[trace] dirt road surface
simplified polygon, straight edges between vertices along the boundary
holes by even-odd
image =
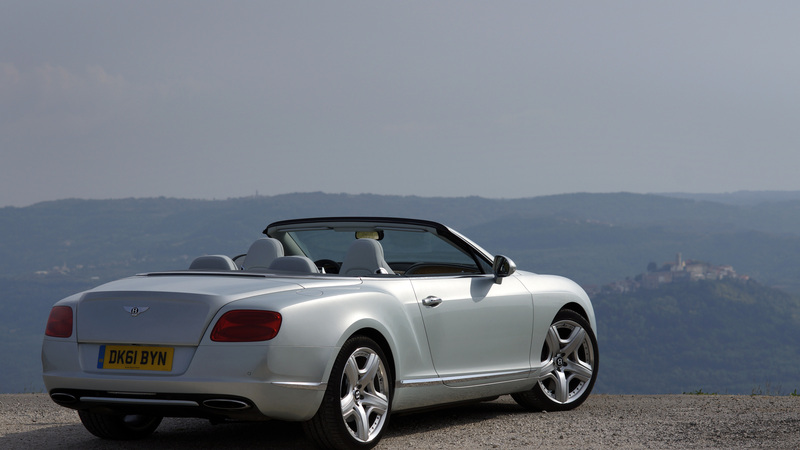
[[[594,395],[575,411],[556,413],[532,413],[519,408],[508,395],[495,401],[411,414],[394,416],[379,449],[469,449],[582,448],[773,448],[800,449],[800,397],[698,395],[636,396]],[[213,424],[203,419],[165,419],[152,437],[142,441],[114,442],[101,440],[88,433],[80,423],[76,412],[57,406],[44,394],[0,394],[0,449],[212,449],[237,448],[312,449],[299,424],[278,422]]]

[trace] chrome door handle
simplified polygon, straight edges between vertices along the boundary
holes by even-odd
[[[434,296],[429,296],[423,299],[422,300],[422,304],[425,306],[433,307],[437,306],[442,303],[442,299],[438,297]]]

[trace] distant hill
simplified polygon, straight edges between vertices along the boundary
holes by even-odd
[[[785,395],[800,389],[800,298],[753,282],[717,281],[701,281],[692,283],[665,285],[656,290],[640,290],[632,294],[598,296],[593,299],[598,321],[601,362],[596,388],[599,392],[633,394],[698,392],[737,394],[768,393]]]
[[[11,362],[0,374],[0,393],[40,389],[38,349],[50,305],[66,295],[100,283],[139,272],[185,268],[195,256],[220,253],[234,255],[244,252],[269,222],[288,218],[324,216],[357,215],[415,217],[439,221],[458,229],[492,253],[509,255],[522,270],[565,275],[583,285],[604,284],[644,271],[647,263],[672,260],[678,251],[686,258],[733,266],[738,273],[749,275],[763,286],[779,287],[787,292],[800,294],[800,202],[789,195],[783,200],[771,193],[765,202],[718,202],[700,199],[624,193],[604,194],[571,194],[519,199],[498,199],[300,193],[210,201],[161,198],[108,200],[65,200],[41,203],[24,208],[0,207],[0,343],[0,359]]]
[[[749,274],[763,283],[800,293],[800,281],[796,275],[800,260],[800,200],[739,206],[702,201],[633,194],[575,194],[508,200],[493,200],[476,197],[444,198],[309,193],[209,201],[172,199],[70,200],[40,203],[26,208],[0,207],[0,272],[5,276],[20,276],[61,267],[103,280],[141,271],[183,267],[195,256],[207,253],[237,254],[245,250],[269,222],[287,218],[333,215],[379,215],[415,217],[441,221],[472,237],[490,251],[508,253],[519,266],[535,271],[565,273],[582,284],[604,283],[641,270],[649,261],[666,261],[680,251],[688,258],[733,265],[739,273]]]
[[[731,193],[709,194],[675,193],[664,193],[659,195],[670,197],[708,201],[733,205],[755,205],[761,203],[774,203],[800,200],[800,191],[737,191]]]

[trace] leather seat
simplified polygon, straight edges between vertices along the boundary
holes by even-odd
[[[384,254],[382,245],[376,240],[372,239],[358,239],[352,243],[345,257],[339,272],[340,275],[351,276],[356,276],[380,274],[395,274],[384,259]]]
[[[273,260],[269,266],[269,272],[305,274],[319,273],[319,271],[315,264],[310,258],[303,256],[283,256]]]
[[[279,257],[284,256],[284,250],[282,245],[277,239],[271,238],[261,238],[252,243],[242,263],[242,269],[250,271],[254,270],[259,271],[267,270],[272,261]]]
[[[225,255],[205,255],[195,258],[192,262],[189,268],[191,270],[205,270],[214,271],[239,270],[239,269],[235,262],[229,257]]]

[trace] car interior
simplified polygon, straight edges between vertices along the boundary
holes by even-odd
[[[246,253],[232,258],[225,255],[204,255],[193,260],[189,269],[195,271],[218,271],[241,270],[250,272],[284,274],[288,275],[323,274],[336,274],[344,276],[416,275],[426,276],[482,273],[478,267],[463,264],[402,262],[393,263],[394,268],[385,260],[384,248],[375,235],[363,235],[352,241],[341,262],[330,259],[320,259],[315,261],[303,255],[285,255],[284,247],[278,239],[268,237],[260,238],[253,242]]]

